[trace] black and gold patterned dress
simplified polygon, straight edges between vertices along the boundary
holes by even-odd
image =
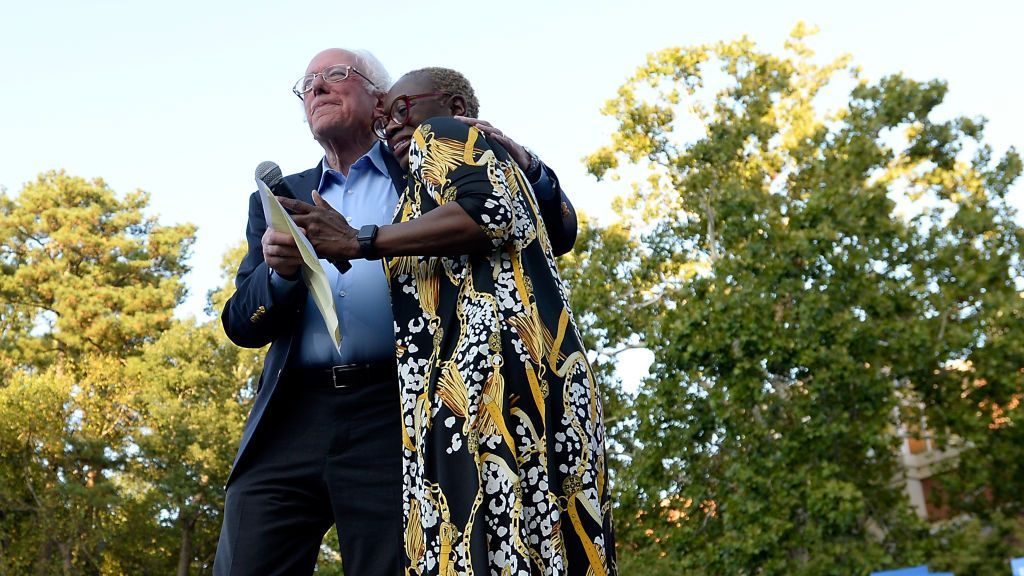
[[[395,316],[399,378],[402,388],[405,536],[408,575],[607,575],[616,573],[600,396],[549,245],[535,198],[522,172],[500,146],[487,142],[479,131],[450,118],[433,118],[416,130],[410,150],[410,178],[397,208],[395,222],[409,221],[447,202],[458,202],[493,241],[490,253],[457,257],[401,257],[385,260]]]

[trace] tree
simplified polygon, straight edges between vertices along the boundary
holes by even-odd
[[[88,181],[59,172],[46,172],[12,198],[0,194],[0,346],[6,368],[41,368],[61,362],[72,364],[87,351],[123,356],[167,327],[174,309],[185,293],[181,277],[187,270],[185,263],[193,240],[194,226],[160,226],[155,219],[142,215],[149,196],[139,190],[120,200],[102,180]]]
[[[132,429],[132,441],[136,448],[122,483],[140,512],[134,525],[147,524],[166,539],[175,533],[177,575],[186,576],[194,566],[203,572],[211,569],[221,523],[225,484],[255,391],[263,351],[238,348],[228,340],[217,319],[200,323],[190,320],[177,320],[155,341],[146,345],[140,355],[129,359],[122,375],[136,392],[132,403],[139,412],[138,424]],[[242,244],[226,252],[222,262],[223,286],[207,295],[211,307],[224,303],[234,290],[233,278],[234,266],[244,253],[246,245]],[[151,548],[134,549],[125,547],[119,556],[132,559],[136,566],[144,566],[153,555]]]
[[[559,259],[559,267],[563,278],[572,288],[570,296],[585,343],[592,352],[591,362],[602,393],[605,424],[613,441],[608,448],[613,461],[621,460],[623,447],[630,444],[626,437],[629,433],[629,402],[614,374],[622,352],[647,346],[643,338],[644,327],[651,325],[656,317],[659,303],[666,294],[659,281],[667,275],[663,262],[650,258],[641,258],[641,244],[632,234],[628,223],[617,223],[604,227],[597,226],[584,214],[580,214],[578,236],[573,250]],[[629,462],[618,461],[623,466]]]
[[[108,509],[116,499],[116,492],[106,473],[116,465],[103,449],[111,420],[87,414],[78,401],[83,397],[68,374],[51,369],[35,374],[17,372],[0,387],[0,538],[0,567],[4,572],[17,574],[76,573],[86,567],[96,570],[100,564],[101,536],[108,526]]]
[[[254,392],[260,357],[258,352],[237,348],[229,342],[217,322],[196,323],[178,320],[154,342],[146,346],[140,356],[131,358],[116,378],[125,380],[135,392],[132,403],[139,415],[130,437],[135,448],[120,482],[126,496],[139,503],[140,515],[134,525],[152,523],[177,534],[177,575],[186,576],[192,566],[209,569],[212,563],[220,528],[225,484]],[[122,549],[123,556],[145,552],[137,561],[143,564],[153,549]]]
[[[0,567],[15,573],[98,573],[104,564],[103,556],[123,498],[117,482],[133,450],[129,433],[139,416],[133,404],[133,392],[122,378],[104,378],[170,325],[173,309],[185,292],[181,280],[193,233],[192,226],[162,226],[142,214],[148,199],[141,191],[120,199],[100,180],[90,181],[50,171],[28,185],[15,197],[0,196],[0,346],[3,362],[0,374]]]
[[[618,523],[623,571],[638,573],[851,574],[923,561],[929,551],[926,528],[915,518],[901,489],[897,450],[903,425],[924,414],[941,439],[956,440],[966,450],[955,465],[964,482],[950,484],[951,501],[1018,514],[1023,484],[1020,426],[1011,425],[1020,401],[1024,339],[1020,339],[1022,231],[1005,199],[1022,166],[1013,149],[999,160],[983,142],[982,119],[936,119],[947,87],[941,81],[919,82],[896,75],[868,83],[846,56],[819,65],[805,39],[813,32],[798,24],[781,55],[762,52],[749,40],[664,50],[651,55],[603,110],[618,124],[610,143],[587,158],[588,169],[599,178],[609,174],[634,178],[633,194],[618,207],[625,223],[593,234],[612,243],[613,261],[606,246],[589,244],[576,259],[585,278],[599,261],[618,276],[603,294],[578,281],[573,296],[579,308],[595,311],[589,333],[607,348],[643,344],[655,353],[653,369],[626,413],[615,438],[624,451],[615,470],[620,504]]]

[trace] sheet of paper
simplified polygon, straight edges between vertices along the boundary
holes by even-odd
[[[325,322],[326,327],[336,348],[340,348],[341,336],[331,287],[327,276],[313,247],[308,240],[300,231],[290,216],[263,181],[257,180],[264,211],[267,216],[268,225],[276,231],[289,232],[295,240],[303,260],[302,276]]]

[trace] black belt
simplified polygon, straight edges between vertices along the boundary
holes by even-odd
[[[300,382],[302,386],[310,386],[324,388],[342,389],[360,387],[376,383],[385,380],[394,381],[397,377],[397,368],[394,361],[384,362],[353,364],[314,369],[296,368],[289,369],[284,373],[288,379]]]

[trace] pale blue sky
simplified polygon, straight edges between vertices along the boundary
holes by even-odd
[[[84,177],[101,176],[120,193],[139,188],[152,193],[152,211],[164,222],[192,222],[200,227],[189,282],[191,294],[181,312],[201,314],[206,291],[218,285],[218,264],[225,249],[242,238],[254,165],[270,158],[290,173],[312,167],[322,155],[303,122],[300,105],[289,89],[315,52],[330,46],[361,47],[375,52],[393,75],[431,64],[461,69],[473,81],[481,101],[481,116],[539,152],[559,173],[572,198],[584,211],[608,219],[610,199],[625,188],[625,183],[596,182],[586,175],[580,159],[606,141],[612,126],[597,110],[650,51],[666,47],[732,39],[746,33],[763,47],[778,51],[793,24],[802,19],[822,29],[811,43],[823,59],[849,51],[871,79],[899,71],[918,79],[945,78],[951,86],[944,114],[986,115],[988,141],[999,151],[1024,144],[1020,59],[1024,55],[1023,4],[1003,1],[719,2],[554,2],[525,1],[511,2],[231,2],[39,1],[8,4],[0,28],[0,184],[13,194],[41,171],[58,167]]]

